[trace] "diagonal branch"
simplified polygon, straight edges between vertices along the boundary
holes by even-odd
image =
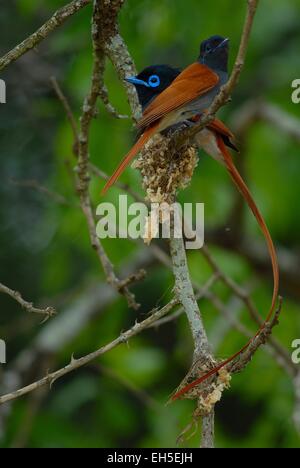
[[[11,289],[4,285],[5,284],[0,283],[0,292],[8,295],[21,305],[21,307],[25,310],[30,313],[38,314],[46,316],[46,318],[48,318],[56,314],[56,310],[52,307],[48,307],[44,309],[34,307],[32,303],[25,300],[23,298],[19,292]]]
[[[52,32],[57,28],[65,23],[65,21],[76,13],[81,9],[91,3],[91,0],[74,0],[55,12],[52,17],[35,32],[2,57],[0,60],[0,71],[4,69],[11,63],[15,61],[30,50],[37,46],[41,42]]]
[[[2,396],[0,398],[0,405],[16,399],[42,387],[49,384],[51,386],[55,381],[71,372],[80,368],[91,362],[107,352],[122,344],[127,343],[132,338],[151,326],[156,321],[160,319],[170,312],[178,303],[178,299],[172,299],[169,303],[159,310],[154,310],[152,314],[142,322],[137,323],[131,328],[122,334],[117,338],[108,344],[93,352],[79,359],[75,359],[72,355],[71,363],[55,372],[49,374],[40,380],[18,390]]]
[[[238,361],[232,363],[227,367],[231,373],[237,373],[242,371],[247,365],[251,360],[255,353],[262,345],[266,344],[267,340],[271,336],[273,329],[279,322],[279,318],[282,308],[282,299],[280,296],[279,301],[279,306],[274,315],[273,319],[269,322],[265,323],[263,327],[245,351],[240,357]]]

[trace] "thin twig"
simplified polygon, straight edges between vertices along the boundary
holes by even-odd
[[[218,279],[217,275],[213,274],[204,285],[203,287],[198,287],[195,296],[195,298],[197,301],[203,298],[208,296],[210,290],[215,283]],[[186,311],[183,307],[180,307],[177,311],[172,314],[169,315],[154,323],[152,327],[157,328],[161,326],[176,320]]]
[[[7,67],[11,63],[17,60],[23,55],[30,50],[34,48],[41,42],[53,31],[57,28],[65,23],[65,21],[76,13],[81,9],[91,3],[91,0],[74,0],[57,11],[56,11],[50,19],[42,25],[39,29],[17,46],[6,54],[0,59],[0,71]]]
[[[105,65],[105,61],[106,57],[104,52],[103,47],[99,47],[98,54],[101,66],[100,67],[100,77],[99,90],[100,88],[99,96],[104,104],[105,108],[109,114],[118,119],[128,119],[129,117],[128,115],[124,115],[119,113],[114,107],[111,103],[109,99],[108,90],[105,84],[104,79]]]
[[[73,371],[82,367],[96,359],[105,353],[112,350],[119,345],[126,343],[132,338],[151,326],[156,321],[160,319],[172,310],[178,303],[177,297],[162,308],[158,310],[154,310],[148,318],[141,322],[137,323],[131,328],[125,332],[121,333],[121,335],[110,343],[91,353],[79,359],[76,359],[72,356],[70,363],[64,367],[25,387],[0,397],[0,405],[16,399],[29,393],[45,385],[53,385],[55,381]]]
[[[269,322],[265,323],[263,327],[245,351],[236,362],[231,363],[227,367],[230,372],[233,373],[241,372],[247,365],[251,360],[255,353],[261,345],[265,344],[272,333],[273,328],[279,323],[279,318],[282,308],[282,298],[279,298],[279,304],[278,308],[275,313],[273,319]]]
[[[64,109],[72,130],[73,134],[74,143],[73,146],[73,151],[75,156],[78,157],[79,140],[78,129],[78,125],[68,100],[64,94],[56,78],[57,77],[51,77],[50,80],[52,86],[54,90]]]
[[[42,185],[36,180],[34,179],[26,180],[22,180],[10,179],[13,184],[19,187],[33,189],[45,195],[55,201],[55,203],[66,206],[72,206],[72,203],[67,200],[64,196],[58,193],[53,191]]]
[[[139,399],[143,404],[147,406],[152,410],[159,412],[162,410],[162,405],[143,389],[138,387],[137,385],[123,375],[120,374],[114,370],[109,367],[105,366],[102,364],[98,364],[97,366],[93,366],[93,369],[99,370],[102,373],[113,379],[123,386]]]
[[[294,116],[274,105],[266,102],[262,99],[259,99],[254,101],[252,100],[245,103],[233,116],[232,121],[236,133],[244,135],[252,126],[255,122],[259,121],[268,122],[274,129],[274,125],[278,130],[299,142],[300,142],[300,120]]]
[[[130,195],[138,202],[145,203],[145,201],[143,197],[133,190],[130,186],[119,181],[117,181],[114,186],[117,187],[126,192]],[[98,177],[105,180],[109,180],[109,176],[103,170],[99,168],[95,165],[91,163],[90,162],[89,166],[91,173],[92,173]]]
[[[0,292],[8,295],[20,304],[22,308],[28,312],[28,313],[32,313],[46,316],[46,318],[52,317],[52,316],[56,315],[56,311],[53,307],[49,307],[45,308],[44,309],[35,307],[32,303],[25,300],[24,300],[19,292],[11,289],[4,285],[5,284],[0,283]]]

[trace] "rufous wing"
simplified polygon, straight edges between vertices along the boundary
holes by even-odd
[[[218,75],[205,65],[195,62],[178,75],[171,85],[155,98],[145,110],[142,117],[138,123],[138,128],[144,128],[173,111],[182,107],[186,104],[192,101],[210,91],[219,83],[219,79]]]

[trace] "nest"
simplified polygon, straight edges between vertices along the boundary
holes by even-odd
[[[157,203],[158,202],[174,203],[178,190],[186,188],[190,181],[198,161],[197,152],[194,146],[187,145],[183,146],[179,151],[175,149],[171,139],[157,134],[148,142],[140,153],[138,159],[134,161],[133,167],[139,169],[143,178],[143,186],[146,192],[146,199],[151,202]]]
[[[140,153],[138,158],[134,162],[132,166],[140,171],[142,176],[142,183],[146,193],[146,200],[152,204],[150,212],[146,222],[144,239],[146,243],[150,243],[157,233],[157,219],[162,224],[165,219],[169,219],[172,206],[176,200],[176,195],[178,191],[186,188],[189,184],[198,162],[198,157],[196,148],[188,143],[179,150],[175,148],[171,138],[157,134],[147,143]]]
[[[212,410],[214,406],[221,398],[223,391],[230,387],[231,376],[226,368],[221,368],[216,375],[212,376],[200,384],[187,391],[181,398],[194,400],[198,400],[198,412],[202,415],[207,414]],[[200,359],[193,363],[188,373],[178,387],[175,392],[176,393],[191,383],[205,375],[214,368],[217,364],[217,362],[209,357],[208,359]]]

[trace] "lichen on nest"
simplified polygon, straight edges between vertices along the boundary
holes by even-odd
[[[142,183],[146,193],[145,199],[152,204],[150,213],[146,219],[144,237],[145,243],[150,244],[151,240],[158,234],[158,224],[166,222],[170,217],[173,210],[173,205],[176,200],[176,195],[179,190],[186,188],[189,184],[198,162],[198,155],[195,147],[187,144],[178,150],[172,144],[172,139],[158,134],[153,137],[145,146],[132,166],[140,171],[143,178]]]
[[[191,388],[179,397],[185,399],[198,400],[198,408],[201,412],[202,415],[210,412],[214,406],[221,398],[223,391],[230,388],[231,374],[225,367],[220,369],[217,373],[206,380]],[[204,376],[217,366],[218,362],[210,357],[206,358],[202,357],[201,359],[197,359],[192,365],[189,371],[174,393],[176,394],[193,382],[194,382]]]
[[[146,200],[155,203],[174,203],[178,190],[186,188],[191,180],[194,171],[197,165],[198,159],[197,152],[194,146],[188,145],[183,146],[179,151],[172,146],[171,139],[158,134],[151,139],[140,153],[138,158],[133,163],[132,167],[139,169],[143,178],[143,186],[146,192]]]
[[[217,402],[221,400],[222,394],[224,390],[230,387],[231,376],[226,369],[221,369],[218,374],[216,381],[212,383],[209,391],[206,395],[200,394],[198,402],[198,408],[201,409],[202,414],[207,414],[211,412]]]

